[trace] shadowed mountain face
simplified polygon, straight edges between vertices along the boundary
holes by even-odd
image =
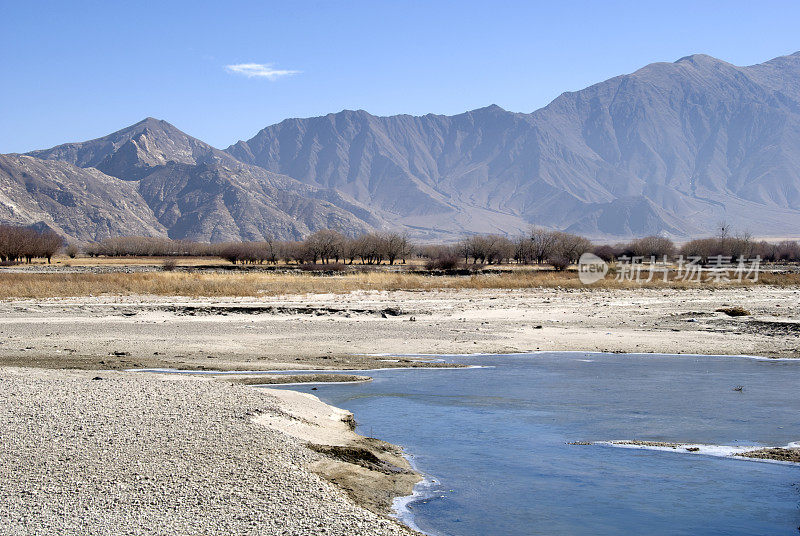
[[[750,67],[738,67],[701,54],[673,62],[652,64],[632,74],[614,78],[577,92],[565,93],[544,108],[530,114],[511,113],[494,106],[451,117],[433,115],[376,117],[362,111],[348,111],[310,119],[290,119],[262,130],[253,139],[233,145],[227,151],[241,161],[289,175],[310,185],[336,188],[373,207],[387,212],[392,221],[452,232],[500,230],[513,231],[532,222],[598,236],[626,236],[660,232],[678,236],[705,234],[721,219],[760,234],[796,234],[800,218],[800,53]]]
[[[349,234],[388,228],[406,231],[415,239],[448,240],[473,232],[515,233],[536,224],[609,239],[660,233],[680,238],[710,234],[720,220],[758,235],[797,236],[800,225],[800,55],[796,54],[743,68],[700,54],[669,63],[656,63],[576,92],[563,94],[546,107],[529,114],[513,113],[493,106],[450,117],[442,115],[377,117],[363,111],[347,111],[309,119],[287,119],[222,152],[152,117],[103,138],[32,152],[28,156],[6,155],[0,162],[0,221],[30,224],[41,222],[83,241],[116,234],[147,234],[212,241],[298,238],[320,228],[334,228]]]
[[[148,208],[160,231],[170,237],[205,241],[258,240],[267,238],[296,239],[322,228],[337,228],[348,234],[364,232],[381,223],[369,210],[335,191],[313,187],[263,169],[241,163],[229,155],[185,134],[166,122],[149,118],[137,124],[100,139],[63,145],[51,149],[32,152],[29,159],[52,165],[55,161],[73,164],[70,168],[77,173],[82,168],[104,178],[106,184],[129,191]],[[84,240],[94,237],[79,232],[71,236]],[[135,234],[132,230],[116,234]]]

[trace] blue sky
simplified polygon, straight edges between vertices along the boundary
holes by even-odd
[[[655,61],[672,61],[691,53],[706,53],[739,65],[748,65],[800,50],[800,2],[643,2],[485,2],[316,1],[256,2],[149,1],[50,2],[0,0],[0,153],[24,151],[101,136],[150,116],[166,119],[189,134],[222,148],[285,118],[320,115],[345,109],[364,109],[377,115],[441,113],[454,114],[495,103],[512,111],[529,112],[543,106],[564,91],[575,90]]]

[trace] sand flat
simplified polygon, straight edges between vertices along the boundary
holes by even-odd
[[[57,367],[126,368],[164,366],[177,368],[240,369],[244,370],[373,368],[399,365],[359,354],[391,353],[396,354],[504,353],[539,351],[574,351],[684,353],[800,357],[800,288],[763,286],[755,288],[653,289],[614,290],[598,289],[454,290],[419,292],[361,292],[267,298],[196,299],[135,296],[3,301],[0,305],[0,364]],[[739,305],[751,312],[751,316],[731,317],[715,310]],[[308,311],[302,314],[274,312],[293,308]],[[400,313],[391,317],[381,312],[391,307]]]

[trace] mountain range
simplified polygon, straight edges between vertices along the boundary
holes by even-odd
[[[19,155],[0,155],[0,222],[46,225],[72,239],[82,241],[137,234],[208,241],[300,238],[320,228],[334,228],[351,235],[370,230],[399,230],[418,240],[451,240],[476,231],[515,234],[534,224],[611,240],[656,233],[680,239],[711,234],[720,221],[759,236],[797,236],[800,225],[800,53],[741,68],[705,55],[688,56],[673,63],[656,63],[575,92],[564,93],[547,106],[528,114],[509,112],[495,105],[453,116],[436,115],[376,117],[364,111],[346,111],[308,119],[289,119],[261,130],[253,137],[220,151],[152,117],[102,138]]]

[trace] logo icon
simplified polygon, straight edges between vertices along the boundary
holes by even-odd
[[[580,281],[587,286],[603,279],[608,272],[609,268],[608,264],[595,254],[587,252],[581,255],[578,264],[578,273]]]

